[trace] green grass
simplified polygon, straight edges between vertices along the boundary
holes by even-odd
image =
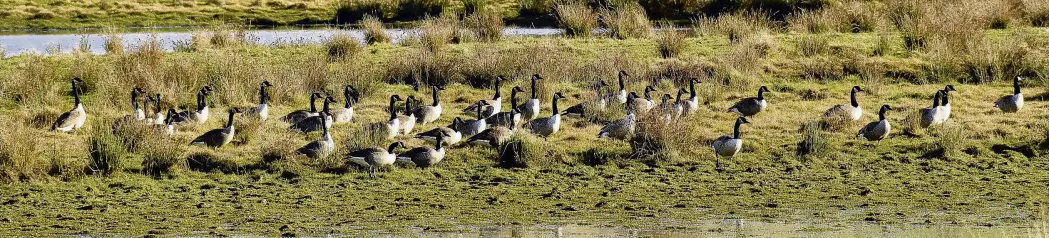
[[[266,47],[247,44],[163,54],[144,47],[117,55],[20,56],[0,60],[0,121],[13,126],[0,129],[0,170],[6,183],[0,190],[0,234],[101,234],[118,229],[131,235],[256,234],[275,236],[286,232],[307,235],[377,230],[401,233],[417,227],[427,231],[457,230],[475,226],[585,223],[593,225],[659,229],[683,227],[698,219],[738,218],[773,221],[814,221],[841,224],[870,220],[881,224],[944,224],[1022,226],[1035,219],[1049,198],[1044,191],[1049,169],[1043,144],[1049,127],[1045,120],[1044,78],[1025,82],[1028,105],[1016,116],[997,113],[990,103],[1011,91],[1008,82],[999,78],[984,84],[959,84],[966,77],[955,71],[931,85],[924,67],[934,63],[927,54],[906,51],[898,34],[880,33],[848,34],[824,33],[828,49],[804,53],[797,43],[811,36],[790,34],[749,35],[736,44],[720,34],[683,38],[685,46],[670,59],[663,59],[656,39],[592,39],[504,37],[502,41],[449,44],[431,53],[417,47],[375,43],[338,61],[328,61],[329,48],[321,45]],[[491,90],[469,87],[477,75],[520,75],[502,87],[505,96],[512,85],[528,88],[525,75],[543,74],[539,92],[547,115],[552,92],[565,92],[565,105],[573,105],[588,95],[587,87],[600,79],[614,85],[616,70],[630,71],[628,90],[639,91],[656,77],[666,79],[656,86],[660,94],[674,92],[687,78],[698,77],[702,105],[696,115],[670,129],[653,124],[650,131],[666,150],[653,157],[635,158],[629,143],[594,138],[602,125],[567,117],[560,132],[545,141],[527,135],[520,138],[525,146],[529,168],[501,169],[496,151],[481,147],[452,148],[443,163],[425,170],[406,166],[386,167],[377,180],[337,158],[314,162],[287,152],[316,138],[283,131],[288,126],[273,119],[255,127],[254,133],[218,150],[181,146],[206,130],[222,127],[226,107],[252,105],[259,81],[271,80],[271,119],[306,106],[308,93],[322,89],[340,93],[342,85],[353,84],[364,93],[354,124],[334,126],[336,146],[345,154],[348,144],[385,145],[355,136],[369,123],[382,122],[389,94],[414,95],[429,103],[428,89],[415,93],[406,85],[384,83],[416,75],[448,88],[441,96],[446,112],[437,123],[417,126],[417,132],[448,123],[469,103],[491,96]],[[108,130],[108,121],[90,122],[84,132],[68,134],[46,132],[45,126],[72,103],[67,80],[75,75],[89,82],[85,102],[91,121],[120,117],[128,112],[127,93],[133,85],[164,94],[165,106],[191,105],[193,91],[206,83],[216,88],[212,117],[205,125],[183,128],[170,139],[155,138],[140,151],[126,153],[110,175],[83,174],[91,159],[92,130]],[[850,87],[878,83],[878,89],[858,97],[866,113],[861,122],[875,121],[877,106],[888,103],[898,110],[888,113],[895,132],[878,146],[854,137],[862,123],[844,125],[842,130],[811,133],[801,129],[833,104],[846,104]],[[759,85],[769,86],[769,111],[758,115],[743,127],[744,151],[733,160],[721,160],[726,170],[715,171],[713,153],[706,145],[716,137],[730,134],[734,115],[723,112],[736,100],[752,96]],[[907,117],[928,104],[928,98],[943,82],[956,83],[950,129],[904,132]],[[813,134],[822,140],[819,153],[799,157],[796,146]],[[813,61],[842,66],[819,69],[841,77],[814,79]],[[1013,31],[987,32],[988,40],[1008,43]],[[876,57],[880,34],[888,34],[893,44]],[[1032,55],[1047,53],[1046,44],[1031,43],[1028,49]],[[612,104],[615,111],[592,120],[607,122],[623,114]],[[411,147],[423,145],[422,141],[401,137]]]

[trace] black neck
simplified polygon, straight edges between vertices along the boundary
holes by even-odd
[[[444,136],[440,134],[436,136],[436,141],[435,150],[440,150],[442,147]]]
[[[854,107],[859,107],[858,100],[857,102],[856,96],[857,92],[856,90],[852,90],[850,96],[851,105]]]
[[[759,89],[757,97],[757,99],[761,100],[765,99],[763,97],[763,94],[764,90]]]
[[[938,92],[934,98],[934,102],[933,106],[934,108],[940,106],[940,99],[942,96],[942,94]]]
[[[533,77],[531,81],[531,99],[537,99],[537,91],[536,93],[537,86],[535,77]]]
[[[949,92],[947,91],[946,90],[942,96],[942,100],[941,105],[949,105]]]
[[[398,143],[394,143],[390,145],[389,146],[387,152],[389,153],[393,153],[396,148],[398,145]]]
[[[413,101],[412,99],[408,99],[408,101],[407,99],[404,105],[405,112],[405,116],[406,115],[410,114],[411,109],[411,105]]]
[[[644,93],[645,99],[651,101],[650,92],[651,91],[647,90]]]
[[[330,137],[329,130],[330,129],[326,126],[322,126],[323,135]],[[323,115],[319,118],[321,118],[322,125],[326,125],[327,123],[327,117],[324,115]]]
[[[517,92],[516,90],[512,90],[511,93],[511,109],[516,108],[518,105],[517,96]]]
[[[476,114],[478,120],[483,119],[482,114],[482,110],[484,107],[484,105],[482,103],[480,106],[479,104],[477,108],[476,109]]]
[[[138,94],[137,92],[133,91],[131,94],[131,100],[133,109],[137,110],[138,108],[139,110],[139,103],[137,102]]]
[[[154,101],[155,110],[159,113],[161,110],[160,103],[161,105],[161,98],[158,93]]]
[[[677,94],[676,102],[680,102],[683,94],[685,93],[683,91],[679,91],[678,96]]]
[[[741,120],[737,120],[734,126],[733,138],[736,139],[740,139],[740,128],[742,124],[743,124]]]
[[[432,96],[434,101],[433,102],[432,106],[436,107],[437,106],[439,105],[439,95],[437,87],[433,88]]]
[[[695,81],[691,80],[690,81],[690,98],[695,97],[696,95],[695,85]]]
[[[879,121],[884,120],[886,119],[885,114],[888,111],[886,107],[885,109],[884,106],[879,112]]]
[[[351,107],[353,102],[352,102],[350,93],[348,90],[344,92],[345,104],[345,108],[349,108]]]
[[[317,98],[316,95],[311,95],[310,102],[311,107],[310,111],[313,112],[317,112],[316,106],[315,102]]]
[[[555,96],[553,99],[552,104],[553,115],[558,115],[560,114],[560,110],[558,108],[558,102],[560,98],[559,96]]]
[[[323,106],[323,111],[326,112],[330,112],[330,107],[329,105],[331,101],[327,99],[325,99]]]
[[[73,105],[80,105],[81,103],[80,95],[78,87],[76,86],[76,82],[73,82],[72,84],[72,88],[74,96],[75,104]]]
[[[498,80],[495,83],[495,95],[493,96],[493,100],[497,100],[501,98],[501,94],[499,89],[500,89],[500,80],[496,79]]]
[[[230,111],[228,116],[228,120],[226,126],[228,128],[233,126],[233,121],[235,113],[234,111]]]
[[[395,102],[396,104],[396,99],[392,97],[391,97],[389,105],[388,110],[390,114],[390,119],[392,120],[397,118],[396,111]]]
[[[618,82],[620,91],[621,90],[625,90],[624,80],[623,75],[621,72],[618,76]]]
[[[1019,94],[1021,93],[1020,89],[1019,80],[1018,78],[1014,78],[1013,87],[1014,85],[1014,94]]]
[[[206,103],[205,94],[202,90],[202,92],[198,93],[197,100],[198,108],[196,109],[200,110],[202,110],[206,107]]]
[[[260,96],[260,104],[267,104],[268,102],[268,96],[266,90],[266,86],[262,85],[264,86],[260,86],[259,92]]]

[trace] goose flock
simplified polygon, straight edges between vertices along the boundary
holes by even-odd
[[[530,78],[530,98],[518,105],[517,94],[527,92],[519,86],[511,88],[510,110],[503,111],[500,87],[505,78],[499,75],[494,82],[494,94],[491,99],[480,100],[463,110],[473,119],[453,118],[451,125],[435,127],[411,136],[434,144],[395,153],[396,149],[405,147],[403,141],[396,141],[386,147],[375,147],[349,152],[346,156],[348,160],[369,168],[369,175],[373,177],[376,169],[400,161],[412,163],[421,168],[430,167],[442,161],[449,147],[460,143],[490,146],[496,148],[505,143],[519,130],[524,130],[546,139],[561,131],[562,116],[586,116],[605,110],[609,102],[620,105],[626,112],[624,117],[605,123],[596,136],[600,138],[627,140],[633,137],[642,114],[657,113],[668,122],[676,119],[695,115],[699,105],[696,89],[697,79],[689,79],[687,88],[678,88],[676,97],[664,93],[657,104],[651,97],[654,87],[646,86],[642,96],[626,90],[624,78],[630,75],[624,71],[618,71],[618,90],[603,93],[602,88],[610,85],[602,81],[596,82],[593,87],[599,97],[560,110],[559,103],[566,98],[560,91],[552,94],[550,115],[543,118],[537,81],[544,80],[538,73]],[[322,136],[295,151],[314,160],[330,156],[335,146],[330,129],[334,125],[352,123],[354,115],[354,105],[359,101],[360,93],[352,86],[346,85],[343,91],[344,106],[332,109],[332,104],[338,102],[334,97],[318,93],[311,93],[309,109],[294,110],[278,119],[288,124],[289,131],[300,133],[321,132]],[[157,127],[161,133],[170,136],[179,127],[189,127],[205,123],[209,118],[208,97],[215,92],[210,86],[203,86],[196,92],[196,108],[179,112],[174,108],[162,112],[160,94],[150,95],[140,88],[132,88],[131,97],[132,112],[114,122],[114,130],[119,125],[136,122]],[[416,126],[425,126],[440,120],[445,113],[440,98],[443,87],[430,86],[432,103],[426,104],[412,96],[389,95],[388,121],[374,124],[367,128],[381,129],[385,139],[394,140],[400,135],[411,135]],[[744,141],[741,135],[741,126],[751,123],[755,115],[767,110],[769,104],[764,94],[772,92],[767,86],[760,86],[755,97],[743,98],[728,108],[726,112],[738,114],[731,134],[718,137],[710,144],[719,169],[721,157],[733,158],[740,153]],[[238,113],[250,119],[264,121],[269,118],[269,95],[266,89],[274,85],[264,80],[259,84],[258,105],[254,107],[228,109],[225,127],[210,130],[192,140],[189,144],[217,148],[223,147],[231,142],[236,132],[233,121]],[[88,116],[82,103],[79,87],[85,81],[74,77],[71,81],[74,100],[73,108],[60,115],[51,127],[51,131],[75,132],[83,126]],[[957,91],[952,84],[934,94],[931,107],[920,109],[920,127],[930,127],[946,123],[951,116],[950,92]],[[862,119],[863,112],[856,95],[866,91],[855,85],[850,91],[849,104],[834,105],[822,114],[822,119],[829,122],[855,122]],[[887,104],[880,107],[877,120],[867,124],[858,131],[857,137],[880,144],[891,132],[891,125],[885,114],[894,108]],[[1024,104],[1019,83],[1022,78],[1018,77],[1013,80],[1014,93],[997,99],[992,106],[1006,113],[1017,113]],[[318,99],[323,100],[321,111],[316,106]],[[139,97],[146,95],[143,104],[139,104]],[[403,100],[403,111],[397,105]]]

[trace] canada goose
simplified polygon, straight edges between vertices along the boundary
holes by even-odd
[[[645,108],[644,111],[646,111],[650,110],[654,108],[656,104],[654,100],[652,98],[650,94],[652,92],[657,91],[651,86],[646,86],[643,93],[644,97],[643,104]]]
[[[489,128],[468,138],[465,143],[468,144],[475,144],[488,145],[494,148],[497,148],[511,138],[516,129],[513,127],[506,127],[501,126]]]
[[[177,112],[173,109],[169,109],[167,113],[167,116],[162,125],[164,128],[164,132],[167,137],[169,137],[173,135],[175,131],[174,116]]]
[[[865,91],[858,86],[854,86],[851,90],[850,95],[850,104],[848,105],[839,104],[832,107],[825,112],[822,117],[826,120],[849,121],[847,122],[855,121],[859,120],[862,116],[862,109],[859,104],[856,96],[858,92],[863,92]]]
[[[354,105],[358,99],[352,95],[352,91],[353,92],[357,90],[352,86],[348,85],[344,88],[344,92],[343,94],[345,102],[345,106],[342,108],[337,108],[333,110],[332,115],[334,124],[342,124],[351,122],[353,117],[354,111]]]
[[[502,96],[501,98],[500,88],[501,82],[506,79],[502,76],[498,76],[495,82],[494,91],[495,89],[495,94],[491,100],[484,100],[487,104],[474,104],[466,108],[463,112],[472,112],[475,107],[479,107],[483,108],[482,113],[483,118],[489,117],[501,111],[501,104]]]
[[[512,127],[516,127],[522,120],[522,116],[519,112],[520,108],[517,103],[517,93],[524,92],[520,87],[515,86],[511,92],[511,110],[506,112],[500,112],[495,114],[490,117],[486,118],[486,122],[490,127],[499,126]]]
[[[74,96],[74,107],[70,110],[60,115],[50,128],[51,131],[69,132],[81,128],[85,122],[87,117],[87,114],[83,107],[80,97],[80,91],[76,85],[84,82],[79,78],[74,77],[71,81],[72,89]]]
[[[1013,80],[1014,94],[1010,95],[999,98],[995,103],[995,107],[1000,109],[1003,112],[1009,113],[1013,113],[1017,112],[1022,108],[1024,103],[1024,99],[1020,89],[1019,81],[1024,80],[1018,76]]]
[[[716,162],[716,168],[720,168],[720,157],[727,156],[731,160],[739,152],[742,147],[743,141],[741,137],[740,129],[741,125],[750,123],[745,117],[738,117],[735,123],[732,136],[723,136],[719,137],[712,142],[711,146],[715,152]]]
[[[471,136],[476,134],[486,129],[487,127],[487,123],[483,114],[483,107],[488,105],[486,100],[481,100],[475,105],[480,105],[474,109],[477,114],[477,119],[464,121],[464,122],[460,128],[460,130],[464,136]]]
[[[441,133],[437,133],[435,147],[423,146],[414,148],[405,152],[403,152],[397,155],[398,160],[413,162],[417,167],[423,168],[427,168],[440,162],[445,157],[445,149],[443,145],[444,144],[443,140],[452,135],[442,132]]]
[[[891,127],[885,116],[885,113],[890,110],[894,110],[887,104],[882,106],[879,112],[879,120],[868,124],[861,129],[858,133],[857,137],[862,137],[870,141],[878,141],[879,146],[881,140],[887,137],[891,130]]]
[[[618,83],[619,89],[615,96],[616,99],[619,104],[622,104],[627,102],[627,94],[628,94],[625,88],[624,77],[625,76],[630,76],[625,71],[621,70],[618,74]]]
[[[235,134],[234,121],[234,115],[237,113],[241,113],[241,110],[237,108],[230,108],[229,113],[228,120],[225,128],[211,130],[192,140],[191,145],[202,145],[213,148],[219,148],[229,143],[233,138]]]
[[[387,132],[387,139],[391,139],[395,138],[399,131],[400,125],[400,121],[397,116],[396,103],[397,102],[402,100],[399,95],[391,95],[389,104],[388,111],[390,115],[388,121],[385,125]]]
[[[395,149],[399,147],[405,148],[404,143],[399,141],[389,145],[387,149],[377,147],[367,148],[351,152],[348,155],[349,159],[354,162],[369,167],[369,176],[374,178],[378,168],[383,166],[392,165],[396,160]]]
[[[404,114],[399,116],[398,115],[399,125],[399,132],[405,135],[409,135],[414,128],[417,118],[412,112],[412,105],[419,101],[413,96],[410,96],[405,100],[404,107]]]
[[[322,111],[317,115],[300,120],[289,127],[290,130],[300,133],[306,133],[323,130],[325,128],[330,128],[333,120],[330,109],[330,103],[335,102],[333,97],[328,96],[324,98],[323,107]]]
[[[442,113],[442,106],[440,102],[439,96],[439,92],[445,90],[443,87],[436,86],[432,86],[432,93],[433,103],[430,105],[425,105],[414,108],[411,113],[417,117],[416,122],[424,125],[431,122],[435,121],[439,118]]]
[[[669,94],[663,94],[660,98],[661,101],[659,105],[660,112],[665,116],[666,122],[669,122],[668,123],[672,120],[673,106],[673,102],[668,101],[674,97]]]
[[[628,113],[633,113],[638,115],[645,114],[649,111],[648,102],[644,99],[638,96],[636,92],[630,92],[628,98],[626,109],[628,110]],[[630,100],[629,97],[633,97],[635,99]]]
[[[942,121],[946,122],[949,118],[951,114],[951,106],[948,99],[949,97],[949,93],[952,91],[957,91],[953,85],[946,85],[944,89],[943,88],[944,93],[943,100],[941,104],[942,116]]]
[[[604,111],[606,107],[607,103],[606,97],[602,93],[602,88],[609,85],[605,81],[601,80],[595,85],[596,95],[597,97],[594,101],[584,102],[569,107],[562,112],[562,114],[569,115],[576,115],[581,117],[586,116],[587,105],[593,104],[592,109],[599,111]]]
[[[924,128],[941,123],[940,119],[942,116],[941,103],[941,99],[943,95],[943,90],[938,90],[934,97],[933,106],[928,108],[923,108],[919,110],[920,116],[920,126]]]
[[[152,95],[147,94],[143,101],[144,115],[144,119],[142,120],[145,124],[150,125],[155,124],[154,121],[153,109],[152,105],[154,100]]]
[[[540,118],[535,119],[529,122],[529,129],[534,133],[541,136],[546,140],[549,136],[555,133],[559,130],[561,122],[560,113],[558,109],[558,100],[565,98],[560,92],[556,92],[554,96],[552,102],[552,114],[550,117]]]
[[[152,119],[152,124],[161,125],[165,125],[169,122],[165,118],[170,118],[173,114],[170,113],[165,116],[161,109],[162,96],[158,92],[152,99],[153,106],[155,116]]]
[[[447,127],[438,127],[428,131],[417,134],[414,138],[424,139],[422,140],[437,142],[437,136],[440,134],[444,134],[445,136],[442,141],[445,145],[453,145],[459,142],[462,138],[462,134],[459,128],[463,125],[463,121],[459,116],[453,119],[452,124]]]
[[[256,107],[248,108],[244,111],[245,116],[258,119],[258,120],[263,121],[267,120],[268,116],[268,96],[266,88],[273,86],[270,82],[264,81],[260,83],[259,92],[259,103]]]
[[[198,92],[197,99],[197,110],[188,114],[188,118],[192,121],[202,124],[206,122],[209,116],[209,107],[207,104],[207,96],[210,96],[213,89],[209,86],[205,86]]]
[[[132,115],[135,120],[141,121],[146,119],[146,114],[144,110],[140,105],[138,101],[138,97],[146,92],[140,88],[136,87],[131,91],[131,104],[133,109],[133,113]],[[146,103],[148,105],[148,97]]]
[[[627,140],[633,136],[636,126],[636,116],[633,109],[627,108],[627,114],[622,118],[608,123],[603,126],[598,134],[598,138],[612,138],[622,140]],[[631,107],[629,101],[637,100],[636,92],[628,95],[628,103],[626,103],[627,107]]]
[[[761,86],[758,91],[757,97],[745,98],[736,103],[730,107],[728,111],[737,113],[745,117],[749,117],[757,114],[767,108],[767,103],[763,96],[763,92],[770,92],[766,86]]]
[[[294,124],[301,120],[312,116],[316,116],[318,113],[316,106],[316,99],[324,97],[319,93],[313,93],[310,97],[310,110],[297,110],[290,113],[281,118],[281,120],[290,124]]]
[[[696,78],[692,78],[689,82],[689,93],[690,97],[687,99],[683,105],[683,115],[690,115],[695,112],[698,108],[698,99],[697,94],[695,88],[695,84],[700,82]]]
[[[687,104],[687,101],[682,101],[682,96],[688,91],[684,90],[686,89],[680,88],[674,103],[670,104],[670,115],[672,115],[672,118],[676,118],[681,117],[684,111],[685,104]]]
[[[524,120],[532,120],[538,117],[541,110],[540,108],[540,104],[537,93],[537,80],[543,79],[540,75],[534,74],[531,78],[531,87],[530,91],[531,97],[521,105],[517,107],[521,114],[521,118]]]
[[[334,143],[330,134],[329,128],[325,127],[322,127],[323,133],[321,139],[312,142],[298,149],[297,152],[306,156],[312,159],[318,159],[327,157],[332,152],[334,147]],[[322,116],[318,116],[322,121],[322,123],[326,123],[329,117],[328,112],[321,112]]]

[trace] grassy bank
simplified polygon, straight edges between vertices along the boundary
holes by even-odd
[[[484,225],[569,223],[686,230],[698,219],[734,218],[843,224],[864,220],[884,224],[940,224],[1024,226],[1037,219],[1049,198],[1045,191],[1049,172],[1044,146],[1049,130],[1045,108],[1047,33],[1039,28],[980,31],[956,42],[937,39],[942,32],[932,32],[924,48],[908,50],[906,33],[821,33],[746,31],[727,23],[713,22],[696,36],[615,39],[599,38],[505,38],[499,41],[450,44],[439,35],[399,45],[380,43],[366,46],[338,38],[325,45],[281,45],[266,48],[233,36],[200,36],[175,53],[162,53],[150,41],[126,52],[106,55],[26,55],[0,60],[0,118],[6,126],[0,130],[0,178],[6,183],[1,190],[0,234],[39,232],[99,234],[107,230],[125,230],[131,234],[281,234],[318,235],[365,230],[408,231],[408,226],[437,231]],[[595,97],[586,88],[600,79],[614,84],[617,70],[629,71],[628,90],[636,91],[653,84],[662,93],[672,93],[691,77],[698,77],[702,105],[697,114],[667,128],[651,122],[640,126],[656,150],[638,150],[628,142],[594,138],[603,123],[621,117],[621,109],[584,119],[566,118],[561,131],[545,141],[526,134],[515,139],[527,146],[524,165],[506,166],[490,148],[469,146],[451,149],[444,162],[426,170],[404,165],[388,168],[376,180],[338,156],[315,162],[289,152],[317,137],[286,132],[287,124],[272,120],[261,123],[238,120],[238,136],[230,146],[215,150],[185,146],[194,136],[223,125],[225,108],[252,105],[259,81],[272,81],[272,116],[307,107],[309,92],[338,90],[349,83],[364,93],[353,124],[332,127],[339,154],[364,146],[389,144],[360,137],[364,125],[384,121],[387,96],[394,93],[430,100],[428,90],[413,92],[405,82],[420,80],[425,85],[445,85],[445,113],[437,123],[418,127],[417,131],[448,124],[468,104],[492,95],[486,86],[495,75],[518,76],[502,88],[506,98],[511,85],[527,88],[526,76],[537,72],[545,77],[538,89],[546,114],[552,92],[564,92],[568,106]],[[136,86],[164,96],[164,107],[192,106],[194,91],[205,84],[216,88],[211,119],[204,125],[183,128],[171,138],[159,138],[149,133],[107,135],[111,121],[129,112],[128,91]],[[858,99],[866,111],[862,122],[874,121],[876,107],[888,103],[898,110],[888,113],[895,132],[879,146],[854,138],[861,124],[843,125],[843,129],[805,130],[827,107],[848,102],[848,90],[855,84],[871,91]],[[716,171],[709,141],[730,133],[734,114],[723,113],[734,101],[752,96],[761,84],[770,87],[769,109],[743,128],[744,152]],[[46,132],[52,120],[72,105],[68,80],[75,76],[86,80],[85,105],[91,116],[84,130],[75,134]],[[949,82],[960,90],[951,96],[952,120],[945,126],[928,130],[916,128],[912,115],[927,105],[932,94]],[[1002,114],[990,105],[1011,90],[1010,78],[1023,75],[1027,106],[1018,114]],[[423,145],[423,141],[401,137],[411,147]],[[143,139],[146,143],[122,143],[122,138]],[[97,166],[103,157],[113,166]]]

